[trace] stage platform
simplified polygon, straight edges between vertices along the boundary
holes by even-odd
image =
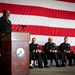
[[[30,69],[30,74],[28,75],[75,75],[75,66],[71,66],[61,67],[53,67],[55,66],[48,68],[38,68]]]

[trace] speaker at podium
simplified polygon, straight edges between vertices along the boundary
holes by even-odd
[[[7,34],[1,38],[1,65],[2,69],[1,67],[1,72],[2,74],[0,75],[25,75],[29,74],[29,47],[30,33],[20,32],[12,32],[8,34]]]

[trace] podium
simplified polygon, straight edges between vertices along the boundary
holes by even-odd
[[[8,34],[1,38],[2,45],[1,54],[1,61],[2,71],[2,75],[25,75],[29,74],[29,44],[30,34],[29,33],[19,32],[12,32]]]

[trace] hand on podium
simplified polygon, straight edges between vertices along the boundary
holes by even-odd
[[[4,36],[5,34],[6,33],[2,33],[1,36]]]

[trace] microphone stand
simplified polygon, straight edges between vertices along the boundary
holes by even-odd
[[[23,33],[24,32],[24,28],[28,27],[27,26],[19,24],[22,28]]]

